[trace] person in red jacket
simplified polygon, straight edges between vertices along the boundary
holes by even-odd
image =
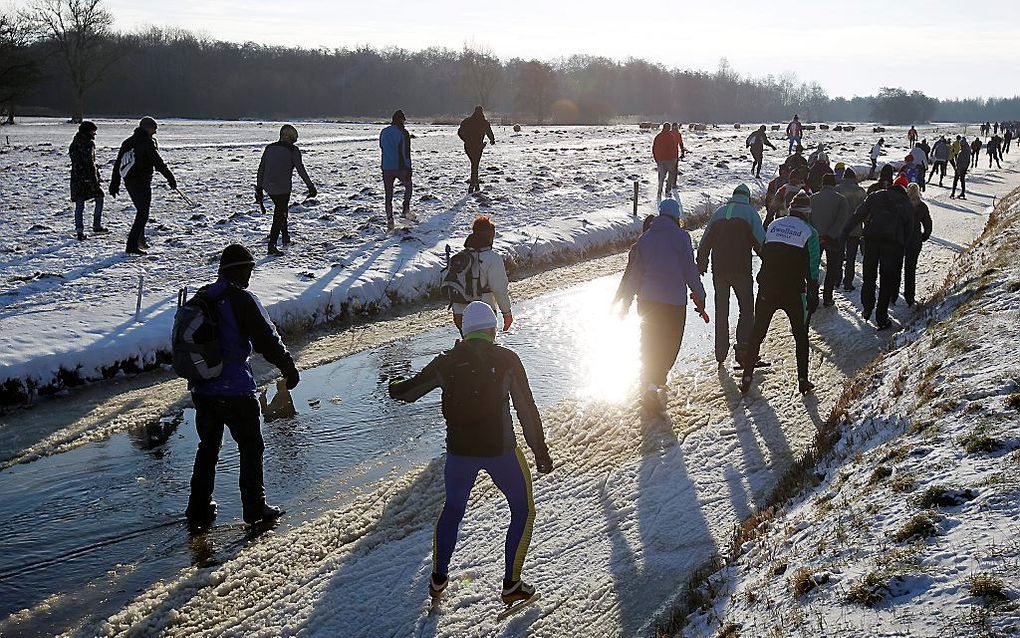
[[[677,164],[679,157],[679,147],[676,138],[671,130],[669,123],[664,123],[660,133],[654,138],[652,151],[654,159],[657,165],[658,179],[657,199],[661,201],[663,192],[663,183],[668,180],[667,196],[675,188]]]

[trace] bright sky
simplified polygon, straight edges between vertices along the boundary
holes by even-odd
[[[729,0],[725,2],[649,2],[645,0],[506,0],[502,1],[434,0],[376,2],[341,0],[249,0],[242,2],[199,0],[107,0],[120,29],[131,30],[154,24],[179,26],[226,40],[315,47],[396,46],[415,50],[435,45],[458,49],[467,41],[489,46],[502,59],[513,57],[550,59],[575,53],[603,55],[618,59],[638,57],[676,67],[715,70],[724,55],[740,74],[759,76],[793,71],[802,81],[818,81],[832,95],[873,94],[880,86],[901,86],[939,97],[1009,96],[1019,93],[1016,82],[1020,75],[1020,4],[1015,0],[952,0],[809,2],[798,0]]]

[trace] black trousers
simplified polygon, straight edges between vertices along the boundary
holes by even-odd
[[[674,364],[679,353],[685,328],[686,306],[639,300],[638,307],[641,323],[642,380],[646,385],[664,386],[666,382],[668,372]]]
[[[915,242],[907,245],[905,249],[904,259],[903,282],[903,296],[908,305],[912,305],[915,301],[916,285],[916,272],[919,256],[922,246],[921,242]]]
[[[754,312],[755,319],[747,354],[744,363],[744,376],[750,376],[759,357],[761,345],[766,336],[775,312],[781,310],[785,312],[791,324],[791,331],[795,341],[796,358],[799,379],[808,379],[808,332],[806,294],[796,290],[770,291],[760,286]]]
[[[739,314],[736,330],[736,344],[735,353],[738,362],[742,362],[749,343],[754,323],[754,305],[753,282],[751,272],[739,273],[718,272],[713,270],[713,277],[715,312],[715,355],[718,362],[724,362],[729,352],[730,338],[728,319],[730,303],[730,291],[732,290],[737,300]]]
[[[955,172],[951,194],[955,194],[957,185],[959,183],[961,187],[961,196],[966,196],[966,179],[967,167],[962,167],[958,166]]]
[[[861,299],[864,313],[867,318],[874,309],[876,321],[880,325],[888,322],[888,309],[890,302],[898,292],[904,257],[903,247],[896,243],[871,240],[864,243],[864,260],[862,276]],[[876,305],[876,284],[878,285],[877,306]]]
[[[833,291],[843,277],[842,266],[843,262],[844,248],[837,238],[829,242],[823,250],[826,259],[825,270],[825,274],[823,286],[823,300],[827,302],[832,301],[833,297]]]
[[[850,236],[847,240],[844,249],[844,272],[843,283],[844,287],[849,287],[853,285],[855,274],[856,261],[858,252],[861,245],[861,238]]]
[[[264,443],[261,431],[260,406],[255,396],[216,396],[193,393],[192,397],[196,410],[196,428],[200,440],[194,464],[188,510],[199,512],[205,511],[213,495],[216,467],[225,427],[229,429],[231,436],[237,444],[240,458],[239,481],[243,511],[247,513],[259,512],[266,502],[263,477],[263,461]]]
[[[284,244],[289,244],[290,240],[288,225],[290,192],[280,194],[269,194],[274,206],[273,222],[271,228],[268,242],[270,246],[276,246],[278,239],[282,234]]]
[[[762,167],[763,161],[763,149],[759,150],[752,148],[751,152],[753,160],[751,171],[756,177],[760,176],[760,172]]]
[[[470,184],[470,189],[474,190],[478,190],[479,186],[479,170],[480,160],[483,154],[484,144],[480,146],[470,146],[465,144],[465,151],[468,156],[471,165]]]
[[[940,176],[940,185],[942,184],[942,180],[946,175],[947,169],[947,165],[946,161],[942,160],[936,160],[932,166],[932,168],[928,177],[928,181],[931,181],[932,177],[938,172]]]
[[[144,235],[145,226],[149,220],[152,198],[151,183],[133,184],[124,183],[136,211],[136,215],[127,238],[127,250],[135,250],[139,249],[139,243]]]

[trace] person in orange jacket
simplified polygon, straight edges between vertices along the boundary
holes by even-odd
[[[676,180],[677,163],[679,158],[679,146],[669,123],[663,123],[660,133],[656,135],[653,141],[652,153],[657,166],[658,180],[657,199],[662,200],[663,186],[664,182],[668,183],[667,195],[675,188]]]

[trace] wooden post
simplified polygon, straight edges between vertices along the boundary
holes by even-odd
[[[136,322],[140,322],[140,313],[142,301],[144,275],[139,275],[139,279],[137,295],[136,308],[135,318]]]
[[[633,187],[633,216],[637,217],[638,213],[638,206],[639,186],[639,182],[634,180]]]

